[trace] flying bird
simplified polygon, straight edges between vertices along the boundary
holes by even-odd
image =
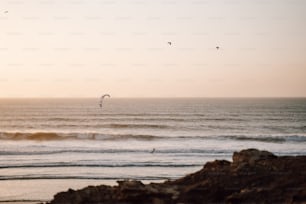
[[[168,42],[169,45],[172,45],[172,42]]]
[[[154,147],[150,153],[152,153],[152,155],[155,151],[155,149]]]
[[[216,46],[217,51],[220,47],[218,46]]]
[[[8,13],[8,11],[3,12],[6,13]]]

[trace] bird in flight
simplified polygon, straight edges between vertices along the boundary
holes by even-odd
[[[6,13],[8,13],[8,11],[3,12]]]
[[[169,45],[172,45],[172,42],[168,42]]]
[[[218,46],[216,46],[216,48],[218,51],[220,47]]]

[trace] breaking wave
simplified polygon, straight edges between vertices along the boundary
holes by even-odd
[[[35,140],[39,141],[54,140],[74,139],[78,139],[77,138],[76,136],[72,136],[66,135],[67,136],[62,136],[56,133],[48,132],[27,133],[22,133],[16,132],[18,133],[1,133],[0,135],[0,139],[9,140]]]
[[[78,132],[72,133],[41,132],[28,133],[16,132],[0,132],[0,140],[11,140],[15,141],[26,140],[40,141],[65,140],[100,140],[105,141],[128,140],[139,140],[143,141],[158,140],[182,140],[186,139],[203,140],[223,140],[246,141],[252,141],[273,143],[296,142],[306,142],[306,135],[221,135],[199,136],[162,136],[156,135],[134,134],[114,134],[88,133],[82,133]],[[125,125],[122,126],[125,127]]]
[[[130,139],[141,140],[147,140],[162,139],[163,137],[151,135],[126,134],[110,134],[88,133],[60,133],[48,132],[26,133],[21,133],[17,132],[15,133],[11,133],[3,132],[5,133],[0,133],[0,139],[5,140],[34,140],[38,141],[65,140],[126,140]]]

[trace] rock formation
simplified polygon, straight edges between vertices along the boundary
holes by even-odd
[[[306,203],[306,156],[276,156],[269,152],[252,149],[248,149],[233,153],[233,162],[222,160],[218,160],[206,163],[200,171],[186,176],[177,180],[160,183],[152,183],[145,185],[139,181],[132,180],[118,181],[118,186],[108,186],[104,185],[96,186],[89,186],[83,189],[77,191],[70,189],[66,192],[57,193],[49,204],[109,204],[114,203],[123,204],[140,203],[165,204],[184,203],[188,204],[213,203]]]

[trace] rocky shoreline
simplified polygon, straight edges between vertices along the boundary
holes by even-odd
[[[132,180],[118,181],[118,186],[108,186],[104,185],[96,186],[89,186],[80,190],[74,190],[70,189],[66,192],[62,192],[55,195],[53,200],[49,204],[106,204],[116,203],[121,204],[142,203],[165,204],[183,203],[187,204],[208,203],[306,203],[306,156],[278,156],[266,151],[260,151],[256,149],[248,149],[233,153],[233,162],[222,160],[218,160],[206,163],[200,171],[194,173],[173,181],[168,181],[161,183],[151,183],[146,185],[139,181]]]

